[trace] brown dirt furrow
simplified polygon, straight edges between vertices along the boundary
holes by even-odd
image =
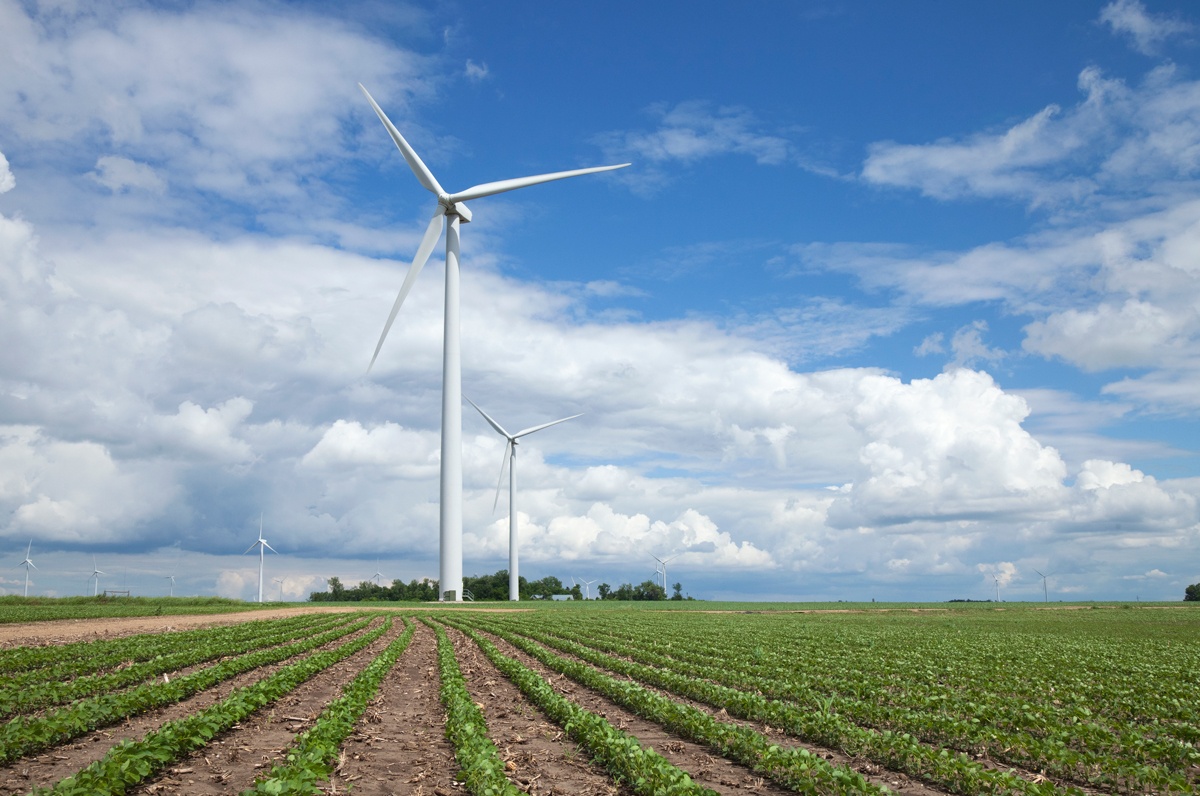
[[[481,652],[476,644],[457,631],[449,630],[449,634],[454,644],[456,657],[473,700],[482,707],[490,736],[506,764],[508,777],[517,787],[533,796],[568,794],[575,796],[612,796],[633,794],[628,787],[618,785],[603,767],[591,763],[588,755],[566,736],[562,729],[548,720]]]
[[[276,702],[260,710],[167,770],[157,778],[127,792],[133,796],[214,796],[241,792],[254,785],[255,778],[268,772],[278,762],[297,734],[311,727],[328,703],[339,696],[343,687],[351,681],[403,631],[403,623],[397,621],[389,631],[363,649],[319,673]]]
[[[463,792],[454,778],[458,770],[452,746],[445,737],[445,716],[439,695],[440,683],[437,664],[435,635],[425,624],[417,622],[414,637],[392,671],[381,685],[379,696],[368,708],[356,731],[344,744],[340,761],[330,784],[330,792],[360,794],[364,796],[388,796],[399,794],[447,796]]]
[[[119,724],[104,728],[80,737],[69,743],[58,746],[0,768],[0,793],[26,793],[35,786],[49,786],[104,757],[110,748],[126,739],[138,740],[172,720],[201,711],[226,698],[233,690],[250,685],[297,660],[291,659],[283,662],[245,672],[180,702],[134,716]],[[364,630],[333,642],[320,650],[348,641],[368,631]]]
[[[657,724],[644,719],[590,690],[547,668],[529,656],[496,636],[488,636],[504,655],[515,658],[551,683],[555,690],[582,707],[605,718],[614,726],[638,738],[642,745],[652,748],[677,767],[687,772],[695,782],[726,796],[742,796],[746,794],[764,794],[768,796],[783,796],[794,792],[769,782],[749,769],[724,758],[705,747],[670,733]]]

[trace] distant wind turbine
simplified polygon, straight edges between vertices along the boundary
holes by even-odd
[[[107,573],[100,571],[98,568],[95,555],[93,557],[94,565],[93,572],[89,579],[94,578],[95,580],[93,597],[98,596],[98,580],[100,575],[106,575]]]
[[[164,577],[165,579],[169,580],[170,586],[169,597],[173,597],[173,591],[175,583],[175,576],[176,575],[172,574]]]
[[[996,602],[999,602],[999,580],[997,575],[993,574],[993,578],[995,583]]]
[[[262,535],[263,516],[260,512],[260,528],[257,541],[244,551],[243,555],[247,554],[256,547],[259,547],[260,555],[260,564],[258,584],[258,602],[263,603],[263,576],[265,553],[265,549],[270,549],[278,554],[266,541]]]
[[[509,601],[519,601],[518,552],[518,517],[515,505],[515,479],[516,451],[519,439],[535,432],[580,416],[578,414],[525,429],[514,434],[509,433],[474,402],[466,399],[478,411],[494,430],[506,438],[507,442],[502,463],[493,509],[497,506],[505,469],[507,466],[509,474]]]
[[[363,86],[358,84],[421,185],[437,197],[437,205],[383,329],[368,367],[369,372],[404,301],[446,227],[442,411],[440,475],[440,561],[439,566],[440,598],[453,591],[455,601],[462,601],[462,505],[461,378],[459,296],[460,225],[471,221],[472,215],[464,202],[560,179],[623,168],[626,164],[571,170],[481,184],[453,194],[444,190],[432,173]]]
[[[661,568],[662,582],[662,586],[665,594],[667,587],[667,572],[666,563],[682,554],[678,553],[664,559],[651,555],[658,563],[659,567]]]
[[[283,587],[284,579],[280,578],[277,578],[272,581],[279,584],[279,597],[278,601],[282,602],[283,591]]]
[[[37,569],[30,558],[32,539],[31,539],[27,547],[27,553],[23,561],[17,567],[24,566],[26,570],[25,576],[24,597],[28,598],[29,576],[30,569]]]
[[[1047,580],[1053,573],[1048,574],[1044,574],[1034,568],[1035,573],[1036,573],[1043,579],[1044,597],[1044,601],[1048,603],[1048,595]]]
[[[585,594],[585,599],[590,600],[590,585],[596,582],[596,579],[590,580],[582,580],[580,581],[584,584]]]
[[[378,559],[377,562],[377,570],[372,577],[378,587],[379,584],[379,578],[382,577],[382,573],[378,569]]]

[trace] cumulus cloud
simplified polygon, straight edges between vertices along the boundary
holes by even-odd
[[[1189,33],[1193,30],[1193,26],[1185,21],[1162,15],[1149,14],[1140,0],[1113,0],[1101,10],[1099,20],[1110,27],[1115,34],[1121,34],[1129,36],[1136,50],[1146,55],[1156,55],[1162,43],[1173,37]]]
[[[1,151],[0,154],[0,194],[10,191],[15,187],[16,183],[15,178],[11,170],[7,159]]]
[[[142,190],[160,195],[166,192],[166,183],[151,166],[118,156],[103,156],[97,160],[95,171],[89,174],[91,178],[114,193],[132,189]]]

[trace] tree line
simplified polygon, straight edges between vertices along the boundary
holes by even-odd
[[[309,593],[309,602],[356,602],[437,601],[439,597],[439,582],[431,579],[413,580],[407,584],[397,578],[387,586],[367,580],[348,588],[335,576],[327,580],[329,590]],[[661,585],[650,579],[638,585],[625,583],[614,589],[608,583],[600,583],[590,598],[604,600],[646,601],[665,600],[693,600],[682,595],[682,583],[673,584],[670,598]],[[566,596],[575,600],[584,600],[585,596],[579,583],[567,588],[558,577],[548,576],[538,580],[530,581],[523,577],[518,578],[518,593],[521,600],[548,600],[558,596]],[[480,601],[508,601],[509,576],[507,570],[501,570],[491,575],[463,577],[464,598]]]

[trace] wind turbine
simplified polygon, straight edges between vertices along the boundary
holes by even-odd
[[[596,581],[595,579],[591,580],[585,580],[581,579],[581,582],[584,584],[586,599],[590,600],[590,585]]]
[[[257,546],[260,551],[260,565],[258,587],[258,602],[263,603],[263,574],[265,554],[265,549],[270,549],[278,554],[266,541],[262,536],[262,530],[263,518],[260,512],[260,528],[257,541],[244,551],[243,555],[247,554]]]
[[[382,577],[382,573],[378,569],[378,559],[377,562],[377,571],[372,577],[378,587],[379,584],[379,578]]]
[[[164,576],[164,578],[170,581],[170,586],[169,597],[173,597],[173,591],[175,583],[175,574],[170,574],[172,575]]]
[[[98,580],[100,575],[104,575],[108,574],[99,570],[97,565],[95,556],[93,556],[94,567],[93,572],[89,579],[95,578],[94,593],[93,597],[98,596]]]
[[[383,329],[368,367],[369,373],[401,306],[446,226],[446,238],[440,479],[440,525],[439,600],[444,600],[446,592],[453,592],[455,601],[462,601],[462,561],[461,360],[460,355],[459,286],[460,224],[470,222],[472,214],[463,202],[517,189],[571,177],[623,168],[626,164],[579,169],[480,184],[453,194],[444,190],[432,173],[363,86],[358,84],[421,185],[437,197],[437,205]]]
[[[651,555],[658,562],[658,566],[661,570],[663,589],[664,593],[667,591],[667,572],[666,563],[681,555],[680,552],[665,559],[661,559],[656,556]]]
[[[283,588],[284,579],[280,578],[276,578],[272,581],[279,584],[279,602],[282,602]]]
[[[508,432],[468,397],[467,400],[497,432],[506,438],[507,442],[502,463],[493,510],[497,505],[506,465],[509,473],[509,601],[519,601],[518,552],[518,517],[515,505],[515,464],[518,441],[521,437],[580,416],[578,414],[525,429],[512,435]]]
[[[1034,568],[1035,573],[1036,573],[1043,579],[1044,595],[1044,601],[1048,603],[1048,595],[1047,580],[1049,576],[1054,573],[1050,573],[1050,575],[1044,574]]]
[[[996,602],[999,603],[999,581],[997,575],[993,574],[993,578],[995,583]]]
[[[30,558],[32,539],[31,539],[27,547],[27,553],[23,561],[16,566],[24,566],[26,570],[24,593],[23,597],[28,598],[29,574],[30,568],[37,569]]]

